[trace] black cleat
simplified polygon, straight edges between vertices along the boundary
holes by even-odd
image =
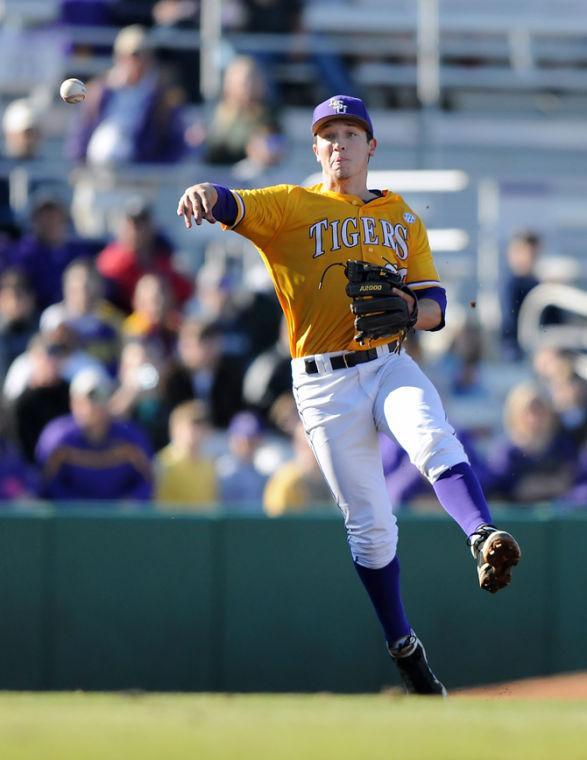
[[[521,557],[521,550],[515,539],[508,532],[497,530],[494,526],[484,525],[479,528],[468,538],[467,542],[476,561],[480,587],[491,593],[495,593],[511,583],[511,569],[518,564]]]
[[[388,650],[395,662],[405,687],[406,693],[410,694],[429,695],[447,697],[447,692],[445,687],[437,678],[430,668],[423,645],[413,632],[404,641],[403,645],[393,648],[388,644]]]

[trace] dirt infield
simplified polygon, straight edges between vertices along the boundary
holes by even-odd
[[[553,676],[528,679],[456,691],[452,692],[451,697],[476,697],[498,699],[508,698],[574,700],[587,699],[587,672],[577,672],[579,673],[562,674]]]

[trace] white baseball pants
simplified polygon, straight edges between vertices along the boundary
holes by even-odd
[[[407,353],[391,354],[382,350],[378,358],[351,368],[332,370],[329,359],[333,354],[313,355],[319,373],[307,374],[303,358],[292,359],[293,389],[299,413],[308,439],[335,499],[344,517],[348,540],[354,561],[368,568],[378,569],[387,565],[395,556],[397,544],[397,525],[386,487],[378,439],[379,431],[394,437],[407,453],[411,461],[429,481],[433,482],[450,467],[469,460],[447,419],[438,391]]]

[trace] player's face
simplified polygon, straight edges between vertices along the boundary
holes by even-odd
[[[110,420],[108,409],[105,402],[95,400],[89,396],[78,394],[72,394],[70,398],[70,405],[72,414],[79,426],[86,431],[103,432],[108,428]]]
[[[345,180],[366,173],[370,156],[374,153],[376,145],[375,139],[368,140],[366,131],[355,122],[335,119],[328,122],[318,131],[313,147],[314,152],[326,176],[339,180]]]

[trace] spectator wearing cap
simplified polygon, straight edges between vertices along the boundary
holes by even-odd
[[[169,420],[169,430],[170,442],[156,456],[156,500],[163,508],[184,509],[188,510],[210,508],[216,504],[218,497],[217,479],[213,461],[202,454],[202,449],[208,430],[208,418],[205,404],[197,399],[180,404],[172,410]]]
[[[255,463],[255,454],[263,440],[263,428],[257,416],[249,411],[243,411],[234,416],[228,427],[228,438],[229,452],[218,459],[216,465],[220,488],[220,501],[226,511],[244,513],[263,513],[262,502],[264,489],[267,481],[267,476],[259,471]]]
[[[50,306],[41,313],[40,322],[41,330],[45,332],[52,330],[65,323],[75,334],[79,347],[104,365],[112,375],[116,373],[120,348],[120,333],[124,315],[104,298],[104,281],[96,269],[93,260],[89,258],[79,258],[70,263],[63,274],[63,300]]]
[[[169,240],[157,229],[150,204],[144,197],[132,196],[127,201],[124,214],[118,229],[117,238],[104,248],[98,255],[96,263],[98,270],[107,281],[109,298],[127,312],[131,312],[133,296],[137,282],[145,274],[156,274],[166,279],[170,286],[174,302],[179,306],[185,303],[192,293],[192,283],[175,269],[173,259],[174,250]]]
[[[177,89],[169,87],[164,81],[150,46],[147,29],[135,24],[122,29],[115,39],[113,65],[103,77],[91,82],[77,122],[67,144],[67,154],[71,159],[96,165],[118,165],[127,163],[168,163],[178,161],[184,153],[183,124]]]
[[[142,430],[131,423],[115,421],[109,409],[109,403],[114,387],[113,381],[104,370],[87,369],[81,371],[73,378],[70,388],[71,414],[55,419],[44,428],[36,448],[36,459],[42,473],[42,496],[57,501],[98,501],[118,500],[142,502],[152,497],[152,450]]]
[[[11,255],[11,264],[26,276],[35,294],[38,311],[40,311],[62,299],[62,280],[64,271],[73,260],[88,253],[90,244],[71,235],[69,224],[69,213],[65,201],[49,188],[41,188],[33,194],[30,206],[29,230],[15,246]]]
[[[4,153],[8,158],[23,161],[33,159],[38,156],[42,137],[41,128],[41,116],[39,111],[28,98],[20,98],[9,103],[4,112],[2,119],[2,127],[4,143]]]

